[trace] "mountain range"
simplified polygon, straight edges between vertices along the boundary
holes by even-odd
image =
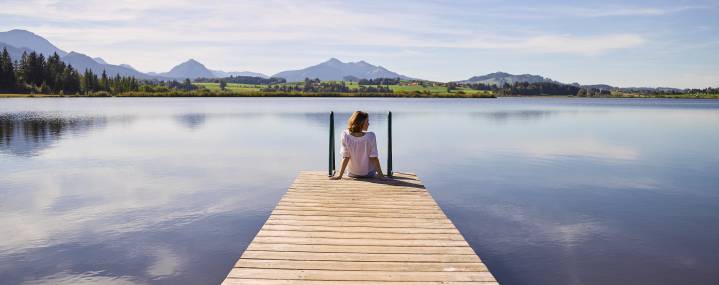
[[[141,79],[177,79],[205,77],[208,78],[218,78],[232,76],[254,76],[266,78],[269,76],[259,73],[246,71],[240,72],[228,72],[216,70],[210,70],[200,63],[193,59],[191,59],[172,68],[170,71],[162,73],[144,73],[139,71],[127,64],[121,64],[117,65],[109,63],[100,57],[92,57],[75,51],[67,52],[59,48],[44,38],[31,32],[24,30],[15,29],[5,32],[0,32],[0,50],[4,48],[7,49],[10,56],[13,60],[19,60],[24,52],[29,53],[33,51],[42,54],[47,58],[54,53],[58,54],[63,62],[71,65],[82,73],[85,69],[89,69],[98,74],[104,71],[110,76],[120,75],[123,76],[131,76]]]
[[[363,61],[345,63],[335,58],[332,58],[322,63],[299,70],[284,71],[271,76],[283,78],[290,82],[301,81],[307,78],[318,78],[322,80],[342,80],[349,77],[369,79],[380,78],[391,78],[412,79],[412,78],[388,70],[381,66],[376,66]]]
[[[29,31],[16,29],[5,32],[0,32],[0,50],[6,48],[13,60],[19,60],[24,52],[30,52],[34,51],[43,54],[46,58],[56,52],[66,64],[70,64],[81,72],[88,68],[98,75],[104,71],[110,76],[118,75],[135,77],[139,79],[158,79],[163,80],[188,78],[193,79],[202,77],[207,78],[220,78],[232,76],[247,76],[269,78],[267,75],[250,71],[230,72],[210,69],[195,59],[190,59],[177,65],[167,72],[159,73],[150,72],[146,73],[141,72],[127,64],[111,64],[100,57],[92,57],[75,51],[67,52],[59,48],[46,39]],[[271,76],[284,78],[289,82],[301,81],[307,78],[318,78],[322,80],[333,80],[387,78],[398,78],[410,81],[414,78],[391,71],[382,66],[371,64],[365,61],[349,62],[343,62],[335,58],[331,58],[326,61],[303,69],[283,71]],[[497,72],[475,77],[456,82],[465,83],[478,83],[502,85],[506,83],[511,84],[515,82],[549,82],[560,83],[551,79],[537,75],[525,74],[515,75],[503,72]],[[589,86],[600,86],[604,89],[614,88],[610,85],[586,85]]]

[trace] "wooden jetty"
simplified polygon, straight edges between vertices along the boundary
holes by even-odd
[[[357,285],[364,284],[373,285],[386,284],[409,285],[449,284],[498,284],[494,277],[437,204],[416,176],[408,173],[395,173],[394,180],[356,179],[329,180],[325,172],[301,172],[259,232],[224,280],[223,285],[247,284],[280,285]]]

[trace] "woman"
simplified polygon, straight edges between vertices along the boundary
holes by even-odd
[[[348,128],[342,132],[341,141],[340,153],[343,158],[342,160],[340,172],[331,178],[334,180],[341,179],[348,165],[349,171],[348,176],[356,178],[362,178],[377,177],[381,179],[385,179],[381,169],[378,157],[376,138],[374,132],[367,132],[369,124],[368,113],[360,111],[355,111],[348,120]]]

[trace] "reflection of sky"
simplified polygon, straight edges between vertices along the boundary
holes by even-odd
[[[394,169],[417,172],[449,215],[501,281],[512,283],[621,283],[635,272],[666,272],[700,284],[718,277],[712,269],[719,265],[719,257],[705,249],[714,246],[719,233],[709,227],[719,221],[719,202],[717,172],[719,134],[710,130],[719,123],[719,104],[678,101],[638,101],[586,100],[503,100],[279,99],[201,99],[107,99],[9,100],[0,105],[0,116],[4,134],[0,154],[0,227],[7,230],[0,242],[0,273],[8,284],[212,284],[221,279],[262,224],[276,202],[299,170],[326,169],[327,111],[336,110],[336,130],[342,129],[351,111],[361,109],[371,111],[371,129],[378,134],[381,155],[386,151],[386,110],[394,111]],[[638,283],[661,283],[668,278],[662,274],[648,274]],[[628,269],[613,261],[618,259],[646,265]],[[53,125],[51,132],[35,130]]]

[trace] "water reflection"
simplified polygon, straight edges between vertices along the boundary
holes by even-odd
[[[537,120],[546,119],[551,116],[555,115],[560,111],[552,110],[506,110],[502,111],[493,111],[473,112],[469,114],[473,117],[485,118],[501,123],[510,120]]]
[[[182,125],[188,128],[189,129],[194,130],[199,128],[205,123],[206,119],[206,114],[198,113],[190,113],[188,114],[184,114],[176,116],[177,121]]]
[[[335,131],[345,129],[345,121],[355,109],[370,110],[371,130],[378,134],[382,162],[385,148],[387,110],[394,111],[395,170],[417,172],[442,207],[500,280],[508,284],[644,284],[677,283],[669,277],[680,276],[687,283],[717,284],[719,259],[713,252],[719,232],[710,226],[719,223],[719,187],[715,171],[719,156],[711,149],[719,143],[719,135],[710,128],[719,122],[719,105],[688,108],[682,102],[675,108],[666,102],[623,105],[614,101],[500,100],[274,99],[110,99],[106,100],[32,100],[33,104],[6,103],[0,106],[0,203],[0,227],[7,232],[0,239],[0,284],[218,284],[250,241],[299,170],[325,169],[329,110],[336,110]],[[637,266],[627,267],[615,260],[625,260]]]
[[[82,134],[93,128],[104,128],[107,122],[104,117],[61,117],[54,114],[32,113],[14,113],[10,114],[0,114],[0,151],[7,152],[14,155],[23,156],[36,156],[43,150],[50,147],[59,140],[67,133],[74,135]]]

